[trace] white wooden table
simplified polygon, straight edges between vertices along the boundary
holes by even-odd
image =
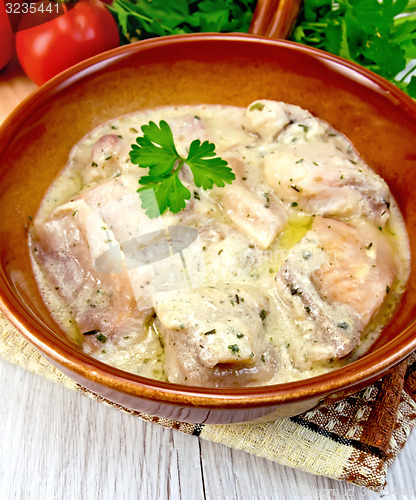
[[[0,500],[36,499],[49,500],[107,500],[216,499],[250,499],[306,500],[379,498],[380,496],[351,485],[287,468],[272,462],[155,425],[112,409],[15,366],[0,359]],[[413,434],[389,473],[387,490],[381,497],[402,500],[416,498],[416,434]],[[12,63],[0,76],[0,123],[15,105],[36,87],[23,76],[16,63]]]
[[[380,495],[367,492],[362,488],[288,468],[243,452],[234,450],[146,422],[108,407],[4,361],[0,361],[0,500],[7,500],[82,500],[153,500],[171,499],[175,500],[230,499],[252,500],[257,499],[306,500],[379,498]],[[389,472],[388,485],[384,498],[402,500],[416,498],[416,478],[414,470],[416,459],[416,434],[413,434]]]

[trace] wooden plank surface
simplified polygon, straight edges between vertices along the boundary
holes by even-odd
[[[381,496],[355,486],[287,468],[260,458],[154,425],[107,407],[0,360],[0,500],[29,499],[89,500],[140,499],[187,499],[191,500],[208,499],[346,499],[379,498]],[[403,451],[389,472],[387,488],[381,497],[396,500],[416,498],[416,477],[413,470],[416,462],[416,436],[412,435]],[[27,95],[37,87],[23,75],[17,63],[13,61],[6,70],[0,73],[0,122]]]
[[[198,499],[227,500],[276,499],[280,500],[377,499],[381,495],[369,492],[359,487],[294,470],[240,451],[234,450],[146,422],[108,407],[6,362],[0,359],[0,500],[34,499],[53,500],[127,500]],[[416,461],[416,435],[412,435],[398,459],[389,472],[387,489],[381,498],[403,500],[416,498],[416,486],[414,468]]]
[[[7,115],[28,95],[38,87],[25,76],[16,59],[14,59],[7,67],[0,72],[0,123],[3,122]]]

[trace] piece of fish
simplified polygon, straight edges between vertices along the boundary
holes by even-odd
[[[46,220],[35,219],[31,237],[31,245],[35,257],[52,286],[66,302],[81,333],[95,331],[102,336],[97,340],[97,335],[86,335],[84,347],[87,352],[102,347],[104,337],[117,341],[124,336],[141,336],[144,332],[144,325],[153,313],[152,308],[140,308],[134,295],[128,274],[117,269],[118,261],[115,269],[111,269],[111,261],[107,267],[107,272],[99,272],[94,265],[94,260],[100,253],[109,249],[109,241],[114,239],[114,246],[117,242],[116,232],[125,225],[120,219],[112,228],[108,227],[103,219],[102,226],[96,224],[96,233],[87,234],[88,219],[97,214],[97,207],[131,193],[131,178],[124,179],[122,176],[97,186],[86,192],[75,199],[56,208]],[[94,249],[90,246],[92,236],[94,240]],[[135,220],[135,226],[140,225],[140,220]]]
[[[316,118],[308,111],[303,109],[298,106],[278,101],[264,100],[257,100],[250,104],[245,111],[243,122],[243,128],[247,131],[257,135],[264,143],[264,147],[268,150],[273,147],[274,143],[278,140],[280,142],[295,142],[299,140],[309,140],[324,136],[329,128],[328,124]]]
[[[82,179],[84,184],[90,185],[97,182],[108,179],[115,175],[127,173],[128,168],[128,164],[125,160],[128,156],[128,152],[131,145],[120,136],[113,134],[105,134],[93,144],[91,151],[90,158],[85,161],[85,164],[81,172]]]
[[[262,198],[238,181],[235,181],[232,185],[224,188],[221,198],[221,202],[226,214],[233,223],[241,232],[247,236],[261,248],[265,249],[269,247],[276,237],[284,228],[288,219],[287,211],[281,203],[272,199],[268,193],[263,193]]]
[[[264,168],[265,178],[276,194],[282,201],[296,205],[307,212],[320,215],[347,218],[354,216],[362,216],[373,222],[378,226],[384,227],[390,215],[389,209],[391,201],[391,197],[387,184],[376,174],[367,167],[358,157],[339,150],[333,142],[322,142],[312,144],[306,143],[294,145],[279,144],[273,152],[264,157]]]
[[[290,310],[301,330],[307,343],[306,352],[292,354],[296,357],[306,355],[309,360],[327,360],[331,358],[340,358],[348,354],[359,345],[361,337],[371,319],[377,315],[396,279],[397,271],[393,250],[389,241],[379,229],[372,224],[361,219],[349,223],[328,218],[316,217],[311,229],[300,242],[294,246],[275,278],[277,295]]]
[[[213,287],[204,287],[188,293],[162,295],[154,308],[158,319],[158,327],[164,340],[165,350],[165,372],[170,382],[191,384],[192,385],[217,387],[265,382],[272,377],[276,369],[277,360],[273,351],[262,338],[262,310],[268,307],[268,301],[265,296],[262,303],[245,287],[235,287],[227,289],[220,289]]]

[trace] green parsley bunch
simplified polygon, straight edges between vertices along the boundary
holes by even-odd
[[[356,62],[391,81],[416,99],[416,76],[408,77],[413,71],[410,61],[416,59],[416,0],[305,0],[295,28],[291,36],[292,40],[324,50]],[[396,78],[400,72],[401,76]]]
[[[255,9],[256,0],[139,0],[115,0],[109,8],[116,20],[119,27],[121,42],[124,43],[159,36],[197,32],[247,32]]]

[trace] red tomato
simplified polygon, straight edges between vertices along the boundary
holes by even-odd
[[[113,17],[103,3],[98,0],[80,0],[73,8],[61,16],[35,27],[16,32],[16,48],[19,61],[22,67],[31,80],[40,85],[62,71],[85,59],[102,52],[119,46],[119,34],[117,25]],[[24,15],[19,26],[24,22]]]
[[[10,25],[8,17],[6,11],[5,5],[2,0],[0,0],[0,48],[1,46],[0,55],[0,70],[4,68],[11,59],[14,53],[15,37]]]

